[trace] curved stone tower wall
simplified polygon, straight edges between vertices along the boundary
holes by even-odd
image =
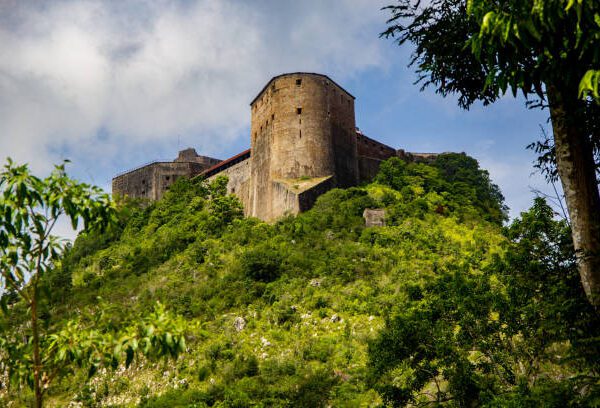
[[[280,209],[273,207],[274,190],[273,183],[284,180],[332,177],[335,185],[342,187],[357,185],[358,178],[357,144],[354,111],[354,97],[324,75],[305,73],[284,74],[273,78],[251,104],[251,135],[253,194],[253,208],[251,214],[260,218],[269,219],[279,216]]]

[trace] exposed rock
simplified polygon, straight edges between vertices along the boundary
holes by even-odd
[[[266,338],[262,337],[261,338],[261,343],[263,347],[267,347],[271,346],[271,342],[269,342]]]
[[[313,279],[308,283],[313,287],[320,287],[322,283],[321,279]]]
[[[364,209],[363,215],[365,222],[366,227],[381,227],[385,226],[385,218],[386,214],[385,209]]]
[[[335,314],[331,316],[330,321],[334,323],[336,322],[340,322],[343,320],[336,314]]]
[[[239,332],[243,330],[246,326],[246,322],[244,318],[242,317],[236,317],[233,324],[235,329]]]

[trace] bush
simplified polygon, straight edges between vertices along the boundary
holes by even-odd
[[[253,280],[267,283],[276,280],[281,274],[282,255],[276,250],[267,246],[259,246],[252,249],[245,251],[242,256],[240,261],[243,275]]]
[[[158,397],[152,397],[138,405],[139,408],[205,408],[213,405],[214,401],[210,394],[197,390],[171,390]]]

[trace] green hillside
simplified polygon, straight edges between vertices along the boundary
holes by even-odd
[[[69,319],[79,319],[108,332],[151,313],[157,301],[187,321],[187,350],[176,359],[154,361],[136,357],[130,368],[103,369],[89,380],[85,366],[54,384],[48,393],[47,406],[118,407],[367,407],[385,404],[423,406],[600,406],[597,357],[600,322],[580,290],[567,223],[553,220],[552,210],[542,201],[505,228],[506,212],[499,190],[472,158],[461,154],[445,154],[429,165],[388,160],[374,182],[362,187],[329,191],[306,213],[270,224],[244,217],[237,198],[226,195],[226,178],[208,185],[200,179],[178,181],[161,201],[143,207],[130,202],[121,208],[119,225],[104,234],[80,235],[60,266],[46,277],[50,296],[41,313],[47,329],[60,327]],[[0,390],[0,406],[29,406],[31,391],[12,388]],[[362,215],[365,208],[386,208],[387,227],[366,228]],[[2,316],[0,331],[18,334],[22,321]]]

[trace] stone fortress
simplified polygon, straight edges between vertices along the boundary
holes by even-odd
[[[428,160],[436,157],[435,153],[410,153],[387,146],[362,134],[355,125],[354,97],[326,75],[300,72],[280,75],[271,79],[251,103],[251,148],[224,161],[199,155],[191,148],[181,151],[173,162],[154,162],[116,176],[112,182],[113,194],[158,200],[177,178],[202,176],[210,180],[220,175],[229,176],[228,190],[242,201],[246,214],[269,222],[287,214],[296,214],[311,207],[319,195],[335,187],[345,188],[369,181],[375,176],[382,161],[392,157],[399,157],[406,160]]]

